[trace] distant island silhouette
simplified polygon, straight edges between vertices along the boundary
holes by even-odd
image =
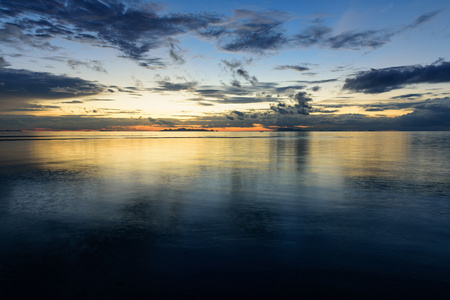
[[[211,131],[214,132],[214,130],[200,129],[196,129],[182,128],[179,128],[175,129],[165,129],[160,131],[209,131],[207,132]]]

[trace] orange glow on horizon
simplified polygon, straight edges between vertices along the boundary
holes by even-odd
[[[216,128],[209,128],[217,131],[227,131],[234,132],[251,131],[272,131],[274,130],[262,127],[223,127],[219,128],[215,127]]]
[[[258,126],[250,127],[207,127],[207,128],[199,126],[191,125],[177,125],[174,127],[169,127],[146,125],[124,126],[114,126],[102,130],[121,131],[154,131],[171,130],[176,131],[179,129],[185,128],[187,130],[197,130],[220,131],[231,131],[229,132],[238,131],[273,131],[273,129],[263,127],[259,124],[254,124]]]
[[[227,132],[262,131],[275,131],[278,127],[271,128],[257,127],[214,127],[206,128],[198,126],[184,126],[168,127],[164,127],[145,125],[137,125],[135,126],[112,126],[107,128],[103,128],[98,130],[94,129],[65,130],[54,129],[50,128],[37,128],[23,129],[22,132],[45,131],[51,131],[78,132],[101,131],[160,131],[169,130],[176,131],[182,128],[186,129],[186,131],[193,130],[202,130],[223,132]]]

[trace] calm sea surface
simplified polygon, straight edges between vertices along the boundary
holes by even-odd
[[[30,133],[2,132],[0,136],[0,298],[29,299],[163,299],[171,298],[196,299],[238,298],[253,299],[320,298],[447,299],[450,292],[450,132],[286,132],[282,133],[160,132],[50,132]]]

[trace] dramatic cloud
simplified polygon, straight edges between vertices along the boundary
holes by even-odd
[[[299,92],[293,95],[292,96],[292,101],[297,102],[293,105],[289,105],[283,102],[280,102],[275,105],[271,105],[270,109],[277,113],[282,114],[295,114],[308,115],[312,108],[309,102],[313,99],[309,97],[310,95],[305,92]]]
[[[67,77],[63,75],[55,75],[43,72],[35,72],[24,70],[20,70],[5,68],[0,68],[0,99],[55,99],[68,98],[76,96],[82,96],[95,95],[104,92],[106,87],[98,83],[74,77]]]
[[[167,55],[173,62],[181,64],[184,60],[177,38],[188,33],[214,41],[218,49],[231,52],[247,52],[260,54],[277,51],[283,48],[320,46],[336,49],[359,49],[364,48],[375,49],[389,42],[392,36],[413,29],[435,17],[440,11],[429,12],[420,16],[412,23],[401,28],[344,32],[333,35],[333,30],[319,22],[295,35],[287,35],[283,24],[295,17],[291,14],[279,11],[255,11],[247,9],[233,10],[233,16],[227,17],[212,13],[182,13],[162,14],[159,6],[141,1],[131,1],[69,0],[65,1],[51,0],[24,0],[20,1],[1,1],[0,6],[1,15],[0,42],[20,49],[25,45],[53,51],[61,48],[51,44],[53,39],[58,38],[85,43],[101,47],[110,47],[119,50],[121,56],[135,61],[141,66],[148,68],[160,68],[166,65],[165,58],[155,57],[157,49],[168,48]],[[303,67],[287,66],[298,71],[304,71]]]
[[[220,24],[210,26],[202,30],[199,30],[199,34],[204,37],[217,40],[219,49],[234,52],[245,51],[249,52],[262,53],[268,50],[277,50],[288,42],[287,38],[282,27],[283,23],[292,18],[288,13],[277,11],[258,12],[244,9],[234,10],[234,16],[229,20]]]
[[[314,107],[309,111],[320,114],[311,114],[306,117],[297,113],[281,113],[271,110],[250,110],[246,111],[238,110],[230,111],[224,114],[208,114],[190,118],[189,120],[159,119],[149,117],[131,118],[106,118],[90,116],[81,116],[77,115],[53,117],[48,116],[16,115],[0,115],[0,128],[9,129],[20,129],[45,128],[65,130],[90,129],[94,130],[103,129],[117,129],[135,126],[155,125],[165,127],[195,126],[204,128],[223,127],[253,127],[255,123],[267,128],[305,126],[312,130],[448,130],[450,126],[450,98],[442,98],[440,99],[431,99],[414,103],[405,103],[413,112],[397,117],[389,117],[383,116],[371,117],[361,114],[333,114],[331,110],[321,107]],[[28,107],[28,110],[46,110],[45,106],[34,105]],[[380,104],[380,112],[383,104]],[[27,111],[26,106],[23,111]]]
[[[134,60],[144,67],[156,67],[164,65],[161,59],[148,57],[147,54],[150,50],[165,47],[170,48],[170,56],[177,62],[182,61],[174,37],[186,33],[204,29],[211,25],[222,21],[222,18],[214,14],[207,13],[199,14],[186,13],[163,15],[158,14],[159,7],[155,5],[150,5],[136,1],[129,3],[122,1],[110,1],[106,2],[97,0],[88,1],[78,0],[57,1],[53,0],[24,0],[22,1],[2,1],[0,7],[4,15],[12,17],[0,30],[0,40],[19,46],[23,44],[43,48],[56,49],[48,42],[53,38],[57,37],[91,44],[104,47],[112,47],[121,51],[122,56]]]
[[[450,82],[450,62],[440,61],[438,63],[425,66],[416,65],[410,66],[393,67],[381,69],[372,69],[369,71],[359,73],[355,77],[346,79],[343,88],[344,90],[348,90],[353,92],[372,93],[381,93],[401,88],[407,85],[423,83],[437,83]]]

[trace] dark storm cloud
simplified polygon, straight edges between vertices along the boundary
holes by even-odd
[[[217,40],[219,49],[232,52],[237,52],[244,51],[258,53],[262,53],[268,50],[277,50],[287,43],[288,40],[284,33],[283,24],[287,21],[292,18],[288,13],[277,11],[258,12],[245,9],[234,10],[234,16],[229,20],[220,24],[212,25],[206,28],[197,32],[204,37]]]
[[[289,69],[301,72],[306,71],[311,69],[309,68],[304,66],[296,65],[280,65],[275,67],[274,66],[274,70],[287,70]]]
[[[423,83],[437,83],[450,82],[450,62],[441,61],[436,64],[433,64],[424,66],[418,65],[394,67],[379,69],[372,69],[369,71],[359,73],[355,77],[346,79],[343,88],[344,90],[348,90],[353,92],[372,93],[381,93],[401,88],[407,85]]]
[[[53,0],[24,0],[20,1],[2,1],[0,6],[5,14],[14,17],[9,19],[0,30],[0,40],[16,44],[26,43],[32,46],[43,48],[52,48],[48,41],[52,38],[58,37],[92,44],[97,46],[112,47],[121,51],[122,56],[134,60],[144,67],[156,67],[165,65],[160,58],[153,58],[146,56],[150,50],[165,47],[170,48],[170,53],[173,59],[180,62],[181,58],[171,37],[207,28],[209,25],[221,22],[222,18],[214,14],[207,13],[197,14],[187,13],[159,15],[157,5],[149,5],[139,1],[128,2],[122,1],[110,1],[106,2],[95,0],[90,1],[78,0],[57,1]]]
[[[84,96],[98,94],[104,91],[106,87],[95,82],[89,81],[74,77],[69,77],[62,75],[55,75],[43,72],[35,72],[24,70],[20,70],[5,68],[0,68],[0,99],[26,99],[30,98],[51,99],[69,98],[76,96]]]

